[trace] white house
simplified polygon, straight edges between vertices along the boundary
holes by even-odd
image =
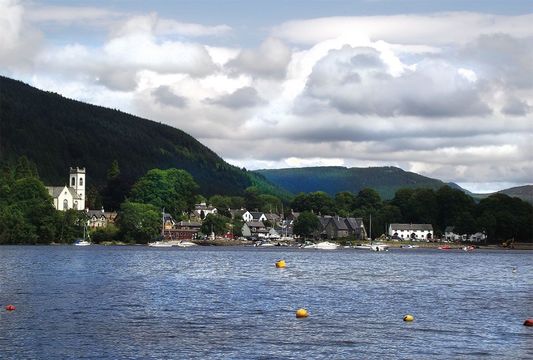
[[[53,204],[56,209],[59,210],[65,211],[69,209],[81,210],[85,210],[85,177],[86,173],[85,168],[70,168],[68,185],[60,186],[48,186],[46,187],[53,200]]]
[[[255,221],[253,222],[265,221],[268,219],[267,218],[264,213],[260,212],[253,212],[247,211],[242,215],[242,220],[243,218],[244,222],[250,222]]]
[[[406,240],[424,241],[429,240],[427,241],[434,239],[433,228],[431,224],[389,224],[389,236],[395,239]]]
[[[204,202],[203,202],[199,204],[195,204],[195,207],[193,211],[193,216],[200,218],[203,212],[204,219],[208,214],[217,214],[217,208],[213,207],[212,205],[208,205]]]

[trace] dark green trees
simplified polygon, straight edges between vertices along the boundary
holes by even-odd
[[[164,209],[177,219],[181,217],[183,213],[189,213],[194,206],[195,198],[198,188],[197,184],[189,173],[183,170],[173,169],[162,170],[158,169],[152,169],[145,175],[138,180],[132,188],[131,201],[153,205],[159,209]]]

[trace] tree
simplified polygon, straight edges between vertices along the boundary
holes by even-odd
[[[375,212],[381,207],[382,203],[381,197],[378,192],[373,189],[366,188],[361,190],[360,190],[355,200],[355,207],[361,209],[362,209],[366,212]]]
[[[320,227],[320,223],[316,215],[309,211],[305,211],[300,213],[294,224],[293,232],[297,235],[307,238],[311,237],[315,231],[317,231]]]
[[[111,164],[107,172],[107,178],[106,185],[102,192],[101,201],[106,209],[111,210],[118,210],[120,206],[125,200],[130,189],[130,185],[121,174],[120,168],[117,160],[114,160]],[[88,192],[88,196],[95,196],[95,205],[96,207],[97,196]],[[91,198],[88,199],[92,202]]]
[[[196,194],[198,187],[193,178],[189,173],[184,170],[172,169],[163,170],[159,169],[152,169],[144,176],[139,179],[132,188],[131,201],[154,205],[160,209],[164,208],[176,219],[181,217],[183,213],[189,213],[194,207]]]
[[[252,186],[246,189],[244,194],[245,206],[249,211],[258,211],[262,206],[261,199],[260,201],[259,195],[259,191],[256,187]]]
[[[208,214],[202,223],[201,230],[203,234],[211,234],[212,232],[216,235],[224,235],[227,231],[227,224],[231,221],[228,218],[220,215],[212,214]]]
[[[278,213],[278,212],[282,207],[282,203],[280,199],[273,195],[265,194],[261,194],[260,196],[259,194],[259,199],[262,205],[260,209],[262,212],[273,213]]]
[[[340,216],[346,217],[350,215],[354,208],[355,208],[356,198],[351,192],[346,191],[340,192],[335,195],[335,205],[337,212]]]
[[[161,233],[161,214],[158,208],[150,204],[137,203],[128,201],[122,204],[120,213],[118,219],[118,223],[123,239],[129,242],[146,243]]]

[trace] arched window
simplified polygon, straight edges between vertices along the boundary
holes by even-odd
[[[71,186],[74,187],[75,185],[75,177],[72,177],[71,182]]]
[[[68,210],[68,200],[66,199],[64,199],[63,204],[63,210]]]
[[[83,186],[83,178],[80,178],[79,181],[79,185],[82,186]]]

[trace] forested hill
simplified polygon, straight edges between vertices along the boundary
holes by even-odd
[[[131,183],[154,167],[163,169],[172,167],[184,169],[191,173],[200,187],[200,192],[206,195],[219,194],[233,195],[242,193],[244,189],[261,179],[227,163],[212,151],[184,132],[174,128],[118,111],[71,100],[54,93],[42,91],[18,81],[0,76],[0,161],[8,162],[24,155],[36,164],[40,177],[46,184],[61,185],[67,183],[69,166],[83,166],[87,168],[88,183],[101,187],[105,184],[107,172],[113,160],[117,160],[123,177]]]
[[[302,168],[267,170],[256,171],[275,184],[284,188],[293,193],[323,191],[333,196],[337,193],[343,191],[357,192],[365,188],[374,188],[384,200],[393,198],[396,191],[401,188],[426,188],[437,189],[446,184],[439,180],[430,178],[394,167],[347,168],[345,167],[308,167]],[[454,184],[447,184],[453,187],[460,188]]]

